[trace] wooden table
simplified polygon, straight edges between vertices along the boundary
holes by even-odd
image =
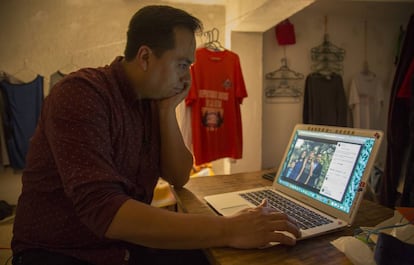
[[[241,264],[252,265],[257,264],[264,265],[287,264],[291,265],[302,264],[336,265],[341,264],[352,264],[343,253],[336,249],[330,242],[338,237],[348,235],[352,235],[355,228],[362,226],[374,226],[380,222],[393,216],[393,210],[382,206],[365,199],[362,203],[353,226],[344,230],[321,236],[300,241],[293,247],[279,245],[265,249],[242,250],[230,248],[212,248],[204,250],[212,264],[229,265]],[[176,195],[179,208],[184,212],[201,214],[216,214],[206,203],[203,199],[204,196],[209,195],[271,185],[270,181],[262,178],[263,172],[254,172],[252,173],[243,173],[228,175],[221,175],[193,178],[186,184],[184,188],[175,190]]]

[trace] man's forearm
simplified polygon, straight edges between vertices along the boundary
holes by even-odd
[[[266,246],[271,242],[279,242],[283,244],[292,245],[296,244],[296,239],[279,231],[286,231],[297,237],[301,236],[296,222],[285,214],[267,207],[267,201],[264,200],[260,206],[253,208],[247,208],[232,216],[226,217],[213,215],[189,214],[175,212],[153,207],[137,201],[130,198],[121,206],[115,215],[105,234],[105,238],[124,241],[148,247],[171,249],[194,249],[226,246],[240,248],[256,248]]]
[[[187,148],[183,140],[182,135],[177,122],[175,111],[171,111],[161,110],[159,114],[160,124],[161,148],[161,163],[162,177],[176,187],[181,187],[188,181],[191,168],[193,164],[193,157],[191,153]]]
[[[205,248],[215,246],[223,246],[227,245],[225,233],[226,218],[216,216],[194,215],[174,212],[152,207],[131,199],[125,202],[121,207],[115,216],[105,235],[108,238],[126,241],[131,243],[149,247],[171,249],[184,249]]]

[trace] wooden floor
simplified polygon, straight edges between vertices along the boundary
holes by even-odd
[[[3,265],[9,265],[11,264],[11,260],[10,258],[12,254],[10,247],[10,243],[12,238],[12,231],[14,218],[7,218],[5,219],[0,221],[0,264]]]

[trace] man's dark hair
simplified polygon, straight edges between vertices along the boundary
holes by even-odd
[[[127,41],[124,54],[127,61],[131,60],[135,57],[139,47],[143,45],[149,46],[157,57],[160,57],[164,51],[175,48],[174,27],[185,27],[193,32],[202,31],[202,24],[200,20],[184,11],[179,9],[168,6],[156,5],[151,5],[138,10],[131,19],[130,22],[127,34]]]

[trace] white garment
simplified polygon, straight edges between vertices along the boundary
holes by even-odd
[[[380,115],[384,100],[384,94],[383,87],[379,79],[373,74],[368,75],[361,73],[359,73],[352,79],[350,88],[349,101],[348,103],[351,109],[353,118],[353,126],[356,128],[377,129],[381,129],[381,124]]]

